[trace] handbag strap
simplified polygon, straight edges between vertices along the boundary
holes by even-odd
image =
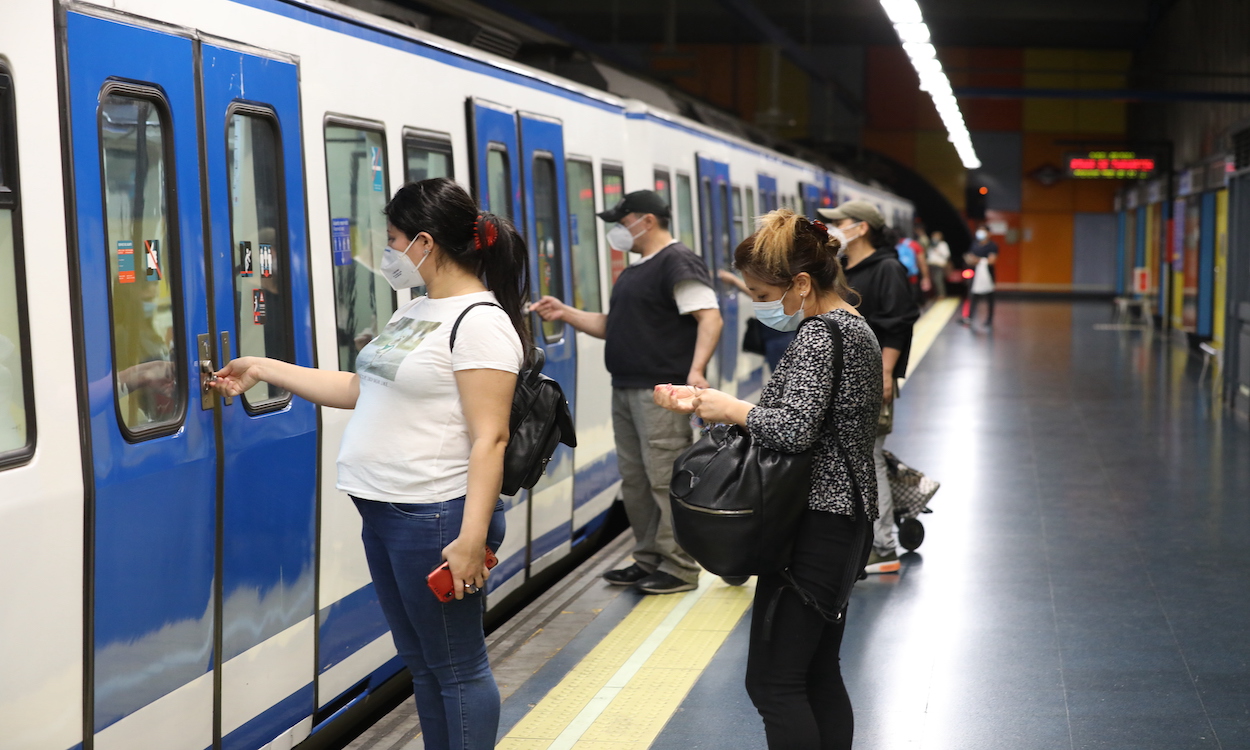
[[[463,320],[470,310],[476,307],[485,306],[493,306],[503,310],[502,306],[493,302],[484,301],[471,304],[464,309],[457,318],[453,326],[450,336],[449,349],[454,352],[454,347],[460,325]]]
[[[844,620],[848,602],[854,583],[861,577],[866,560],[871,526],[868,521],[861,489],[848,454],[841,442],[836,417],[836,403],[845,367],[844,342],[840,327],[822,316],[814,316],[819,318],[829,332],[833,343],[833,356],[835,376],[827,416],[836,449],[845,466],[852,488],[852,496],[856,533],[843,574],[837,600],[832,612],[822,607],[815,596],[798,584],[787,567],[781,574],[787,582],[775,592],[766,609],[762,638],[766,641],[771,640],[772,625],[782,592],[788,589],[794,590],[804,604],[816,610],[824,620],[832,624],[841,624]],[[813,319],[808,317],[803,324]]]

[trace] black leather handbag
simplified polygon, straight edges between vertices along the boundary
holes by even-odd
[[[787,454],[764,447],[744,429],[736,425],[716,425],[676,460],[670,488],[673,527],[677,543],[708,571],[721,576],[749,576],[781,571],[790,563],[796,533],[810,494],[814,447],[800,454]],[[835,338],[838,380],[830,393],[837,394],[841,375],[841,331],[822,318],[808,318],[803,324],[816,319],[826,324]]]
[[[533,347],[527,361],[532,364],[519,373],[510,414],[510,438],[505,452],[502,495],[515,495],[522,489],[531,489],[544,473],[559,442],[575,448],[577,443],[573,419],[566,399],[558,382],[542,374],[546,356],[541,348]],[[485,305],[501,307],[492,302],[479,302],[467,307],[456,320],[450,335],[450,348],[453,352],[459,326],[467,312],[474,307]]]

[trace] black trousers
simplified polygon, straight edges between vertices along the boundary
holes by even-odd
[[[770,640],[763,640],[765,613],[776,591],[787,583],[780,573],[759,576],[754,601],[746,679],[746,690],[764,721],[769,750],[850,750],[853,736],[853,712],[840,670],[839,653],[846,621],[833,625],[812,607],[806,606],[792,589],[783,590],[773,618]],[[801,525],[790,571],[797,583],[816,597],[824,610],[833,611],[857,534],[869,538],[872,525],[845,515],[808,510]]]
[[[988,308],[987,316],[985,321],[987,325],[992,324],[994,314],[995,294],[993,292],[986,294],[971,294],[968,319],[975,321],[976,310],[981,299],[986,301]]]

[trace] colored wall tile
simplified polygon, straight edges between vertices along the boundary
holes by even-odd
[[[874,45],[867,48],[865,111],[866,109],[866,127],[870,129],[915,129],[917,125],[917,98],[924,93],[919,91],[919,82],[914,70],[902,49],[897,45]]]
[[[996,280],[1000,283],[1019,283],[1020,261],[1021,215],[1016,211],[986,210],[986,224],[992,233],[992,239],[999,247],[999,256],[996,266]]]
[[[936,131],[920,131],[915,135],[916,149],[915,169],[946,197],[958,209],[962,210],[965,206],[966,172],[953,145],[949,141],[944,130]]]
[[[872,130],[865,129],[862,135],[862,142],[865,148],[881,153],[912,169],[916,168],[916,135],[914,131],[906,130],[894,131]]]
[[[1114,203],[1115,193],[1124,183],[1117,180],[1074,180],[1073,185],[1073,210],[1077,212],[1084,212],[1101,213],[1114,211]]]
[[[1073,236],[1074,218],[1071,212],[1059,213],[1025,213],[1021,215],[1021,235],[1019,269],[1019,282],[1024,285],[1049,285],[1062,288],[1071,285],[1073,266]]]

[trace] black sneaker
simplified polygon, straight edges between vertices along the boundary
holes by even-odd
[[[625,568],[608,571],[601,576],[612,585],[632,585],[646,578],[650,575],[647,571],[638,564],[635,563]]]
[[[670,574],[660,571],[656,571],[635,583],[635,588],[644,593],[651,594],[665,594],[682,592],[696,589],[698,586],[697,582],[687,582]]]
[[[749,576],[722,576],[722,580],[729,586],[740,586],[745,584],[749,580]]]

